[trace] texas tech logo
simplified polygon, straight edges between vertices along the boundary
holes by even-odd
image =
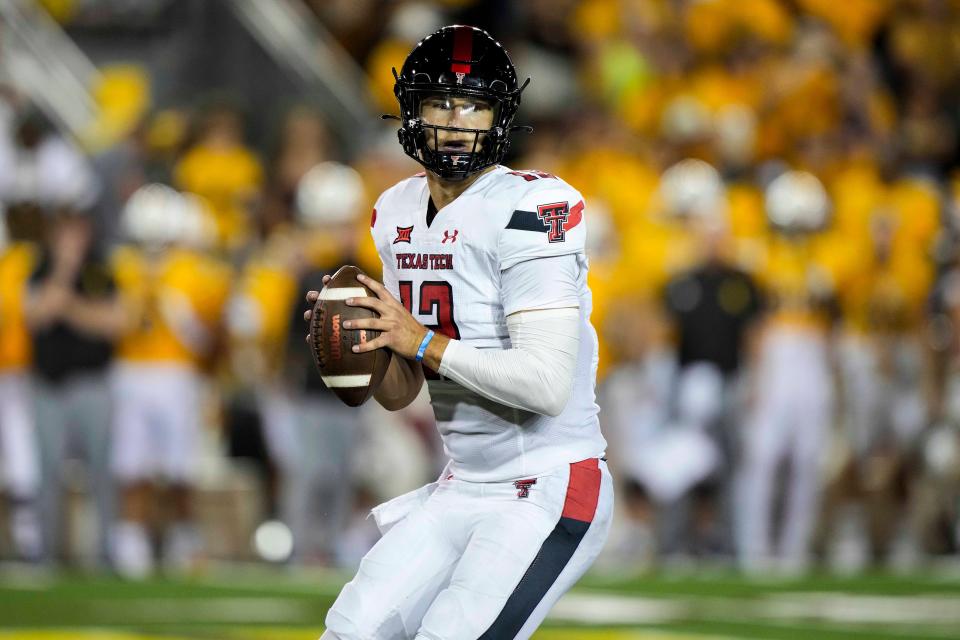
[[[564,227],[569,217],[569,206],[567,202],[539,205],[537,209],[537,214],[541,221],[549,227],[547,232],[549,243],[565,242],[565,231]]]
[[[528,498],[529,496],[530,487],[538,482],[536,479],[526,479],[524,480],[519,480],[514,482],[515,487],[518,491],[517,498]]]
[[[397,236],[393,243],[394,244],[400,243],[402,242],[407,243],[411,243],[412,232],[414,228],[413,226],[407,227],[400,227],[396,227],[397,232]]]

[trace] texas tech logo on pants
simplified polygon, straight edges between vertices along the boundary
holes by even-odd
[[[530,487],[538,482],[536,479],[526,479],[524,480],[519,480],[514,482],[514,486],[518,489],[518,498],[528,498],[529,496]]]

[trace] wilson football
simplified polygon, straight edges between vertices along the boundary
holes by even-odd
[[[391,355],[389,350],[383,348],[364,353],[354,353],[351,346],[362,344],[377,337],[380,331],[343,328],[343,321],[365,318],[380,317],[371,309],[346,305],[346,299],[351,298],[376,295],[356,278],[363,272],[355,266],[347,265],[340,268],[321,291],[312,313],[310,328],[314,361],[320,372],[323,382],[347,405],[353,407],[359,406],[369,399],[382,381],[388,367]]]

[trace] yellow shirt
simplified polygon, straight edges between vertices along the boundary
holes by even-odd
[[[225,149],[197,146],[186,153],[175,168],[175,181],[178,187],[203,197],[209,205],[213,213],[216,225],[219,245],[223,248],[240,247],[248,238],[251,230],[245,205],[263,183],[263,172],[259,161],[253,153],[243,147]]]
[[[889,206],[898,218],[897,242],[900,248],[925,253],[929,248],[940,226],[940,197],[937,186],[932,181],[907,177],[899,180],[890,187],[888,198]]]
[[[830,263],[829,251],[825,249],[824,237],[786,238],[780,235],[771,235],[767,243],[764,260],[756,275],[770,302],[770,321],[781,326],[789,326],[799,329],[821,331],[827,328],[831,320],[826,304],[835,298],[839,266]]]
[[[910,247],[908,242],[899,241],[899,233],[894,239],[888,255],[885,259],[878,255],[871,244],[861,242],[856,258],[849,263],[847,276],[838,291],[845,321],[850,329],[860,332],[898,332],[915,330],[923,320],[926,302],[935,277],[934,265],[926,253]],[[851,239],[844,239],[848,246],[852,244]]]
[[[874,212],[884,201],[886,194],[886,188],[881,179],[879,169],[874,161],[863,159],[851,163],[838,173],[830,185],[831,196],[833,201],[832,226],[839,231],[854,237],[865,237],[869,232],[869,221]]]
[[[27,294],[29,280],[35,264],[36,255],[33,247],[24,243],[19,243],[10,246],[0,254],[0,371],[19,370],[29,366],[32,356],[32,345],[24,315],[24,302]]]
[[[265,363],[268,370],[276,372],[281,365],[286,351],[291,311],[299,294],[297,278],[288,270],[258,255],[245,266],[237,288],[237,294],[242,303],[238,310],[246,316],[240,320],[241,330],[233,332],[234,343],[232,347],[251,347],[255,349],[261,362]]]
[[[200,365],[207,354],[203,346],[186,338],[187,334],[196,335],[196,328],[208,338],[220,329],[223,308],[231,285],[231,274],[227,266],[207,256],[182,249],[172,249],[161,255],[149,256],[136,248],[125,247],[118,250],[114,257],[115,274],[119,295],[136,321],[128,333],[122,337],[118,346],[118,359],[141,363],[173,363]]]

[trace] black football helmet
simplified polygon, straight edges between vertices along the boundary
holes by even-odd
[[[532,131],[530,127],[511,125],[520,103],[521,94],[530,79],[519,85],[513,63],[503,46],[485,31],[475,27],[455,25],[444,27],[424,38],[409,54],[399,75],[394,67],[393,72],[396,81],[394,91],[400,105],[400,116],[382,116],[401,120],[398,138],[406,154],[440,177],[449,180],[462,180],[482,169],[501,162],[510,145],[508,137],[511,131],[518,129]],[[495,112],[490,129],[466,129],[425,123],[421,115],[421,103],[424,98],[436,96],[479,98],[490,104]],[[441,151],[437,136],[440,130],[474,135],[472,148],[452,151]],[[433,149],[427,144],[428,136],[433,136]]]

